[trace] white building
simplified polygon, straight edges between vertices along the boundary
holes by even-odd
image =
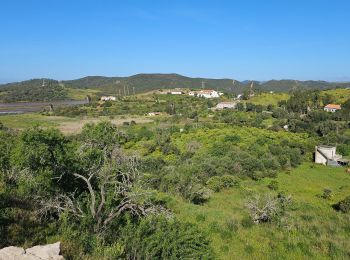
[[[112,96],[102,96],[100,100],[103,101],[116,101],[116,97]]]
[[[213,90],[202,90],[198,92],[197,95],[198,97],[211,98],[216,98],[220,97],[220,95],[217,91]]]
[[[181,91],[171,91],[170,94],[175,95],[181,95],[184,93]]]
[[[326,165],[337,166],[339,165],[338,162],[342,157],[341,155],[336,154],[336,147],[334,146],[320,145],[315,147],[315,163]]]
[[[341,109],[341,106],[336,104],[329,104],[324,107],[324,111],[328,112],[332,112],[332,113],[336,112],[336,111]]]
[[[221,102],[217,104],[215,108],[216,110],[229,109],[235,109],[237,104],[236,102]]]

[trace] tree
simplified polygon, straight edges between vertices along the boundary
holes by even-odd
[[[59,193],[48,198],[44,197],[37,197],[36,200],[39,204],[38,213],[41,215],[46,215],[53,212],[57,212],[59,214],[64,212],[79,220],[87,219],[91,219],[94,233],[102,233],[117,219],[125,212],[129,212],[133,215],[138,216],[146,216],[152,214],[168,213],[163,207],[153,205],[149,199],[151,193],[143,189],[140,181],[141,175],[138,169],[139,160],[136,156],[125,156],[117,146],[113,149],[104,149],[104,158],[101,164],[89,169],[84,173],[72,173],[76,178],[80,180],[79,186],[84,187],[84,192],[80,194],[70,193]]]
[[[269,194],[265,194],[265,196],[261,196],[257,195],[251,198],[247,201],[246,206],[248,208],[251,218],[254,223],[258,223],[271,222],[277,217],[283,214],[286,208],[291,202],[291,196],[285,196],[280,193],[278,197],[274,197]]]

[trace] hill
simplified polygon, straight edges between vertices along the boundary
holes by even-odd
[[[250,81],[238,81],[231,79],[192,78],[176,74],[139,74],[128,77],[114,77],[90,76],[74,80],[60,81],[49,79],[37,79],[0,85],[0,101],[5,102],[28,101],[50,101],[68,99],[73,99],[87,95],[129,95],[159,89],[186,88],[193,89],[198,89],[202,88],[211,89],[238,94],[248,90],[250,86]],[[318,89],[322,90],[326,89],[345,88],[350,88],[350,83],[337,83],[322,81],[306,81],[284,80],[271,80],[266,82],[262,82],[254,81],[254,90],[260,92],[272,91],[279,92],[288,92],[294,89]]]
[[[6,102],[29,101],[31,102],[36,101],[48,101],[63,100],[68,99],[68,95],[66,90],[57,80],[49,79],[34,79],[30,80],[0,85],[0,102]]]

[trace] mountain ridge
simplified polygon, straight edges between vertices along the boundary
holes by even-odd
[[[60,80],[42,78],[32,79],[24,81],[4,84],[0,84],[0,101],[6,102],[27,100],[31,101],[44,100],[52,100],[67,99],[67,89],[91,89],[98,90],[101,95],[116,95],[119,93],[140,93],[160,89],[182,88],[197,89],[205,88],[238,94],[248,90],[252,82],[254,82],[253,86],[254,90],[260,91],[289,92],[296,89],[318,89],[320,90],[338,88],[350,88],[350,82],[332,82],[317,80],[308,80],[304,81],[287,79],[277,80],[274,79],[262,82],[249,80],[239,81],[234,79],[222,78],[217,79],[201,77],[189,77],[174,73],[162,74],[164,73],[142,73],[124,77],[118,76],[113,77],[101,76],[86,76],[81,78],[70,80]]]

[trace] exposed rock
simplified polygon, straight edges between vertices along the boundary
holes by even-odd
[[[0,260],[63,260],[64,258],[63,256],[59,255],[60,253],[60,242],[55,243],[42,246],[35,246],[31,248],[29,248],[25,250],[23,248],[10,246],[11,247],[7,247],[0,250]]]
[[[0,250],[0,260],[5,260],[20,259],[20,257],[24,256],[25,252],[25,251],[23,248],[11,246],[9,247],[7,247]]]

